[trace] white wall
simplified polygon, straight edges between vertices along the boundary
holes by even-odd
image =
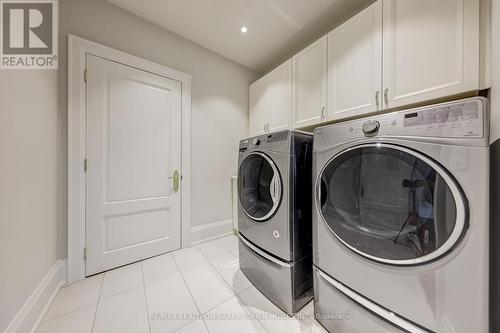
[[[0,332],[4,330],[56,260],[58,256],[58,245],[61,241],[58,237],[58,222],[61,223],[61,196],[60,187],[63,180],[61,173],[62,165],[58,162],[61,158],[57,104],[57,70],[0,70],[0,268]]]
[[[192,79],[192,226],[198,226],[231,218],[231,190],[229,177],[236,174],[238,140],[247,135],[248,84],[256,79],[257,75],[251,71],[206,49],[126,11],[108,3],[103,0],[61,0],[60,5],[60,52],[59,99],[60,127],[64,129],[60,147],[62,151],[66,151],[67,79],[66,63],[67,41],[67,34],[73,34],[155,62],[191,74]],[[62,221],[61,230],[66,234],[66,221]],[[59,163],[66,165],[66,154]]]
[[[0,331],[4,330],[56,260],[67,257],[67,34],[71,33],[187,73],[192,74],[192,159],[193,165],[192,224],[196,226],[231,218],[231,191],[229,178],[236,173],[238,139],[247,135],[248,85],[258,76],[249,70],[102,0],[60,0],[60,28],[59,71],[51,70],[24,71],[18,70],[0,71],[0,265]]]

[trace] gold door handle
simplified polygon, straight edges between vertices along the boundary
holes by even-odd
[[[167,178],[172,179],[173,179],[173,187],[175,192],[177,192],[179,188],[179,182],[180,178],[179,173],[176,169],[173,174],[173,176]]]

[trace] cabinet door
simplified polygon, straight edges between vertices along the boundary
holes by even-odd
[[[297,128],[321,123],[326,118],[327,68],[327,36],[324,36],[293,57],[292,88],[292,115],[293,127]]]
[[[249,86],[249,136],[253,136],[260,135],[265,133],[265,129],[267,122],[267,117],[265,96],[266,88],[266,79],[261,79]]]
[[[275,69],[266,76],[267,85],[266,94],[266,107],[268,118],[269,129],[271,132],[290,128],[291,106],[291,84],[292,62],[289,60]]]
[[[382,76],[382,4],[380,0],[329,33],[328,40],[328,119],[336,119],[358,115],[376,111],[380,108],[381,102]]]
[[[384,67],[383,80],[386,96],[386,107],[394,107],[452,95],[477,90],[479,86],[479,0],[383,0],[384,7],[383,24],[384,28],[383,61]]]

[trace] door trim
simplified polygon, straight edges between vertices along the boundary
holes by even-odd
[[[86,54],[90,54],[161,76],[178,81],[182,84],[181,106],[182,118],[181,163],[182,167],[181,196],[181,248],[190,247],[191,217],[191,75],[154,63],[149,61],[73,35],[68,35],[68,231],[68,283],[73,283],[85,278],[85,270],[84,249],[86,244],[85,223],[85,211],[86,175],[84,169],[84,163],[86,147],[85,101],[86,91],[84,72],[86,65]]]

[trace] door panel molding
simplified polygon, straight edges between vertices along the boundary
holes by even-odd
[[[88,54],[99,57],[180,82],[181,86],[182,137],[181,150],[182,179],[181,186],[181,247],[190,247],[191,217],[191,95],[191,76],[187,74],[108,47],[70,34],[68,40],[68,283],[73,283],[85,278],[85,269],[84,250],[86,242],[85,227],[85,193],[86,176],[84,164],[86,146],[86,114],[85,110],[86,88],[85,82],[86,56]]]

